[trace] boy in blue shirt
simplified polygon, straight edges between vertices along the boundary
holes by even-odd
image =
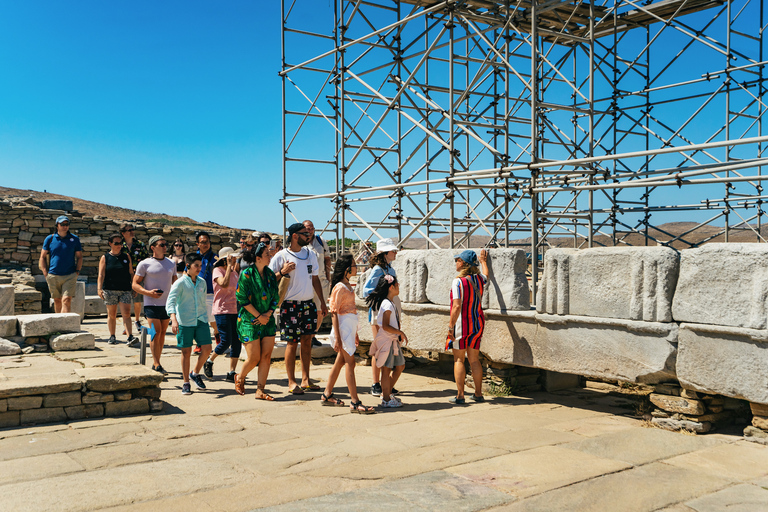
[[[206,389],[200,372],[210,353],[212,341],[208,323],[208,316],[206,304],[207,287],[205,281],[199,277],[202,259],[200,254],[190,253],[185,256],[186,269],[183,276],[172,285],[166,305],[166,310],[170,317],[172,331],[177,337],[177,347],[181,349],[181,362],[183,379],[182,394],[187,395],[192,394],[190,380],[195,383],[198,389]],[[194,371],[190,373],[190,364],[193,342],[201,349]]]

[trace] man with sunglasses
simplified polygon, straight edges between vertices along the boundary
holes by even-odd
[[[130,256],[134,271],[138,266],[141,261],[149,257],[149,253],[145,244],[134,237],[135,226],[129,223],[125,223],[120,226],[120,232],[123,237],[123,251]],[[143,296],[136,292],[133,299],[134,309],[134,315],[137,332],[141,332],[141,325],[140,318],[142,310]]]
[[[166,310],[166,304],[171,285],[177,280],[176,265],[166,255],[168,245],[165,239],[159,235],[153,235],[149,241],[149,246],[153,256],[144,260],[137,265],[132,285],[133,291],[145,296],[144,303],[144,314],[150,324],[154,326],[155,334],[150,343],[150,347],[153,359],[152,369],[164,375],[168,374],[161,365],[160,361],[170,317]]]
[[[310,242],[310,233],[302,223],[295,223],[288,228],[290,245],[276,254],[269,264],[270,269],[274,272],[279,284],[284,278],[289,280],[285,297],[280,307],[281,341],[286,342],[285,357],[286,372],[288,377],[289,392],[293,394],[302,394],[306,391],[317,391],[321,388],[310,381],[309,375],[312,345],[312,339],[317,329],[318,310],[314,300],[315,293],[321,298],[320,307],[322,315],[327,315],[327,308],[318,274],[318,262],[316,253],[307,247]],[[297,384],[295,377],[295,359],[299,342],[301,346],[301,357],[302,375],[301,386]]]
[[[81,243],[78,237],[69,232],[70,221],[67,216],[63,215],[56,218],[56,233],[50,235],[45,238],[42,251],[39,260],[39,267],[46,279],[51,295],[54,300],[54,308],[56,313],[71,313],[71,303],[76,291],[77,278],[83,265],[83,256]]]

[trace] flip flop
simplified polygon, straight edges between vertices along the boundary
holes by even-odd
[[[301,387],[297,386],[292,389],[289,392],[294,395],[303,395],[304,393],[304,392]]]
[[[321,390],[321,386],[315,384],[311,384],[306,386],[301,386],[301,389],[305,391],[317,391]]]

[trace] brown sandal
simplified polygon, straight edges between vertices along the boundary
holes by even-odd
[[[239,374],[235,374],[234,378],[235,384],[235,389],[237,393],[241,395],[245,395],[245,388],[244,390],[245,380],[241,378]]]
[[[271,401],[275,401],[274,397],[273,397],[262,390],[257,390],[257,393],[260,392],[262,393],[262,396],[258,396],[258,394],[255,395],[255,399],[260,400]]]

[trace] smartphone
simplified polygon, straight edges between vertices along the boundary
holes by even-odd
[[[271,240],[270,243],[270,249],[275,250],[277,246],[277,241],[275,240]]]
[[[164,290],[158,289],[156,289],[155,292],[157,292],[161,294],[165,293],[164,292]]]

